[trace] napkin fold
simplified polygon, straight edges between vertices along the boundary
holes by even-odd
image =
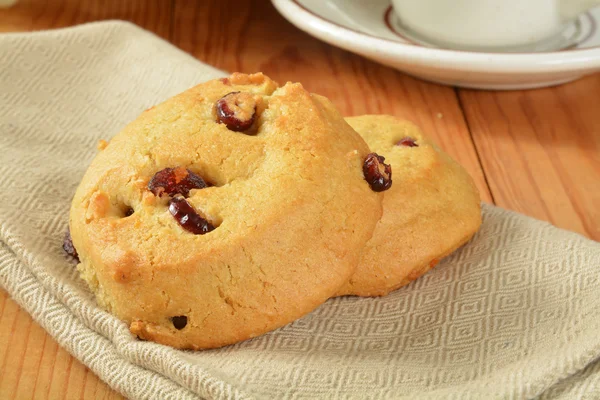
[[[418,281],[383,298],[333,298],[309,315],[274,332],[227,348],[197,352],[181,351],[133,338],[126,325],[99,308],[60,246],[67,225],[70,200],[79,181],[94,155],[98,139],[109,139],[145,109],[199,82],[221,76],[225,73],[201,63],[152,34],[125,22],[105,22],[52,31],[0,35],[0,279],[0,283],[59,343],[113,387],[131,399],[372,398],[565,398],[600,398],[600,348],[599,243],[518,214],[487,205],[483,209],[484,224],[474,239]]]

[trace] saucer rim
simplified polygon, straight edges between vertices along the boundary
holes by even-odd
[[[588,48],[536,53],[496,53],[455,50],[418,46],[372,35],[349,28],[327,19],[294,0],[272,0],[272,4],[287,20],[302,30],[320,39],[352,51],[359,51],[363,54],[367,54],[374,58],[389,57],[399,61],[410,60],[411,64],[422,64],[430,66],[432,60],[444,63],[443,68],[464,71],[465,64],[469,64],[469,70],[486,73],[494,72],[505,73],[580,71],[589,70],[600,67],[600,46]]]
[[[596,35],[598,30],[598,25],[597,21],[588,10],[578,15],[576,19],[584,17],[588,19],[591,26],[589,31],[583,39],[566,47],[549,50],[527,52],[521,51],[501,51],[497,52],[457,49],[445,49],[429,42],[430,45],[425,45],[398,31],[396,26],[391,22],[394,7],[390,4],[386,9],[383,16],[384,23],[393,34],[404,41],[395,41],[385,38],[358,31],[354,29],[348,28],[358,33],[362,33],[376,38],[397,43],[442,50],[450,50],[460,52],[486,54],[505,54],[512,55],[535,54],[562,53],[566,51],[576,51],[600,48],[600,44],[594,46],[579,48],[578,46],[584,43],[592,37]],[[344,26],[326,18],[320,17],[331,23],[344,28]],[[302,4],[298,3],[298,0],[292,0],[301,7],[305,8]],[[310,13],[319,17],[319,16],[310,10],[306,10]]]

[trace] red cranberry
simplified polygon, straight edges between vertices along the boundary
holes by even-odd
[[[384,191],[390,188],[392,184],[392,169],[390,164],[384,164],[385,158],[375,153],[370,153],[366,158],[363,165],[363,172],[365,179],[368,183],[373,191],[378,192]]]
[[[188,197],[190,190],[206,188],[207,186],[206,182],[199,176],[189,170],[182,167],[176,168],[166,168],[156,173],[148,184],[148,188],[155,196],[161,196],[165,193],[170,196],[178,194]]]
[[[418,145],[413,138],[409,137],[405,137],[401,139],[396,143],[397,146],[414,147],[418,147]]]
[[[71,235],[70,234],[70,230],[71,229],[67,228],[64,238],[62,247],[65,252],[69,255],[73,257],[78,263],[79,261],[78,254],[73,244]]]
[[[187,324],[187,316],[175,316],[171,318],[171,322],[172,321],[174,327],[178,330],[184,329]]]
[[[215,229],[215,227],[199,215],[197,213],[191,205],[181,196],[178,196],[171,199],[169,203],[169,211],[173,216],[182,228],[194,234],[205,234]]]
[[[252,94],[245,92],[232,92],[219,99],[216,103],[216,107],[217,121],[226,125],[229,130],[239,132],[248,130],[252,125],[255,119],[256,113],[256,102]]]

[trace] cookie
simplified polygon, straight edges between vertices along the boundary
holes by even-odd
[[[103,143],[76,191],[70,213],[70,232],[80,260],[78,268],[103,307],[130,325],[131,332],[141,338],[180,348],[198,349],[218,347],[261,335],[305,315],[334,294],[355,270],[363,245],[368,241],[382,212],[382,194],[372,191],[363,174],[363,165],[370,148],[324,97],[308,93],[299,83],[288,83],[281,87],[262,74],[234,74],[228,78],[203,83],[148,110],[107,143]]]
[[[337,295],[381,296],[409,283],[427,272],[443,258],[468,241],[478,229],[481,223],[480,197],[473,180],[463,168],[435,145],[414,125],[391,116],[367,115],[345,119],[366,141],[372,150],[385,157],[385,162],[391,164],[394,174],[394,184],[384,195],[384,213],[376,228],[372,238],[367,244],[356,271],[348,282],[338,291]]]

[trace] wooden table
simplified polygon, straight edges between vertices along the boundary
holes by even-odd
[[[20,0],[14,8],[0,11],[0,32],[25,31],[64,27],[96,20],[113,19],[129,20],[159,35],[201,60],[225,70],[246,72],[263,71],[279,82],[301,81],[307,89],[329,97],[345,115],[387,113],[410,119],[419,125],[472,174],[485,201],[535,217],[600,241],[600,73],[560,87],[526,91],[498,92],[455,89],[424,82],[321,42],[298,30],[280,16],[268,1],[134,0]],[[121,397],[63,349],[0,288],[0,399],[115,398]]]

